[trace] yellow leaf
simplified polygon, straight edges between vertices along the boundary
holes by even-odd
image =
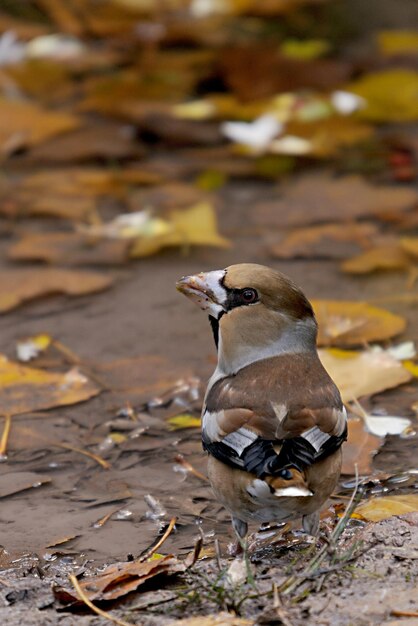
[[[217,230],[215,213],[212,205],[208,202],[201,202],[183,211],[173,211],[169,217],[168,222],[172,226],[172,230],[168,233],[153,237],[142,237],[135,240],[130,251],[130,256],[133,258],[150,255],[157,252],[161,249],[168,246],[181,246],[196,245],[222,247],[227,247],[230,245],[229,241],[220,235]]]
[[[406,360],[402,362],[403,367],[414,376],[418,378],[418,364],[410,360]]]
[[[377,271],[390,270],[401,270],[406,269],[411,265],[411,260],[398,242],[392,244],[388,244],[375,247],[345,261],[341,264],[341,268],[345,273],[360,274],[365,274]]]
[[[364,108],[360,109],[356,115],[364,119],[376,122],[404,122],[418,120],[418,72],[405,69],[391,69],[370,74],[363,77],[347,86],[345,90],[355,93],[365,99],[367,103]]]
[[[114,432],[109,434],[110,439],[117,445],[121,444],[122,443],[127,440],[127,436],[125,434],[118,432]]]
[[[395,515],[401,515],[412,512],[418,512],[418,494],[409,494],[405,495],[397,495],[372,498],[358,505],[355,512],[368,521],[377,522],[388,518]]]
[[[11,415],[77,403],[95,396],[100,392],[99,388],[90,381],[75,368],[65,373],[57,373],[24,366],[8,360],[6,356],[0,354],[0,385],[2,392],[0,403],[0,414],[11,414]]]
[[[369,305],[363,302],[314,300],[312,303],[319,326],[318,345],[351,346],[358,345],[366,342],[377,341],[390,338],[402,332],[406,326],[406,321],[402,317],[380,308]]]
[[[418,54],[418,30],[391,30],[389,31],[383,31],[379,33],[377,37],[378,45],[381,53],[389,56],[394,55],[403,55]]]
[[[349,402],[367,395],[372,395],[385,390],[396,387],[411,380],[412,376],[397,360],[385,351],[376,352],[370,351],[358,352],[356,356],[349,355],[349,358],[341,358],[341,354],[336,355],[335,351],[320,348],[319,355],[323,365],[339,389],[344,402]]]
[[[200,428],[201,424],[201,420],[200,417],[196,417],[192,415],[188,414],[180,414],[182,415],[175,416],[168,419],[167,421],[170,425],[170,430],[176,430],[190,428]]]
[[[289,39],[283,42],[280,48],[285,57],[302,60],[307,60],[319,58],[328,52],[330,48],[330,44],[326,40],[316,39],[303,40]]]
[[[410,255],[416,259],[418,258],[418,237],[404,237],[399,240],[400,246],[404,252]]]

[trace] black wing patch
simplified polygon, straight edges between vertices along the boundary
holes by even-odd
[[[337,450],[347,438],[347,427],[341,436],[331,436],[318,451],[302,436],[280,441],[263,439],[259,437],[244,449],[241,454],[224,442],[212,442],[204,436],[202,440],[204,450],[220,461],[231,467],[247,471],[254,474],[261,479],[267,476],[276,476],[282,469],[295,468],[301,472],[316,461],[323,459]],[[273,446],[282,445],[280,452],[276,453]]]

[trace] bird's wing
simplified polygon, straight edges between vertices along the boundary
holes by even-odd
[[[284,467],[291,466],[302,469],[339,448],[346,437],[346,414],[338,390],[318,361],[312,360],[307,376],[298,381],[297,389],[300,393],[295,393],[295,384],[288,364],[282,360],[271,364],[267,361],[277,361],[277,357],[265,361],[251,371],[242,370],[234,376],[218,380],[208,392],[202,420],[202,435],[205,449],[224,463],[255,473],[259,476],[273,474]],[[299,367],[293,367],[294,371],[299,372]]]

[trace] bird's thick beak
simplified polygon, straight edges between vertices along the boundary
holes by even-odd
[[[221,282],[225,275],[225,270],[218,270],[205,273],[201,273],[194,275],[181,278],[176,284],[177,290],[184,294],[199,306],[203,310],[207,310],[213,317],[218,317],[221,312],[225,310],[225,306],[227,297],[227,293]]]

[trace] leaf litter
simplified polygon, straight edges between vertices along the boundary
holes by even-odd
[[[173,577],[169,591],[138,589],[144,608],[129,615],[129,622],[166,611],[177,624],[244,624],[271,618],[289,625],[307,619],[361,619],[365,603],[381,624],[390,612],[406,615],[417,611],[410,600],[412,572],[402,541],[411,555],[416,534],[413,457],[406,454],[414,439],[415,353],[387,343],[405,330],[414,338],[413,318],[417,194],[413,188],[416,139],[413,127],[400,139],[386,138],[385,122],[414,121],[415,32],[381,32],[374,59],[357,60],[347,51],[343,54],[327,34],[327,20],[318,19],[326,4],[303,0],[210,2],[175,0],[158,10],[143,0],[113,0],[100,6],[88,0],[66,3],[44,0],[36,5],[42,22],[34,22],[30,8],[0,16],[6,35],[1,39],[0,60],[2,176],[0,180],[0,232],[14,237],[2,277],[5,328],[19,321],[20,356],[34,361],[35,368],[4,360],[5,375],[14,376],[1,439],[5,491],[1,521],[8,524],[8,544],[19,552],[14,563],[6,548],[0,556],[28,587],[35,571],[77,598],[79,588],[108,571],[122,590],[126,583],[117,574],[137,568],[132,586],[141,579],[141,559],[125,560],[133,546],[158,546],[176,516],[176,529],[167,536],[168,550],[179,556],[154,555],[151,570],[171,559],[181,564],[202,534],[209,559]],[[225,585],[228,518],[208,490],[198,430],[202,393],[194,369],[205,377],[212,358],[199,335],[179,352],[184,330],[159,268],[189,272],[193,265],[226,266],[244,254],[269,262],[261,248],[264,240],[291,275],[311,286],[320,326],[321,357],[340,384],[350,412],[349,435],[344,454],[344,478],[321,522],[329,531],[328,542],[311,560],[295,530],[283,529],[279,540],[255,545],[256,590],[237,577]],[[395,277],[380,289],[377,277],[331,277],[332,259],[347,259],[360,252],[357,268],[398,268],[409,272],[410,293],[402,294]],[[67,302],[59,317],[45,305],[46,325],[25,302],[61,291],[85,295],[86,319]],[[116,276],[14,264],[34,261],[67,266],[126,264]],[[114,289],[96,301],[125,309],[120,321],[90,306],[90,295],[115,283]],[[363,500],[364,518],[344,505],[354,484]],[[347,606],[337,589],[365,593],[368,601]],[[371,306],[389,294],[401,315]],[[382,587],[368,574],[387,577],[390,593],[376,604]],[[153,336],[176,358],[170,363],[157,355]],[[161,300],[147,313],[147,300],[156,296],[147,274],[161,290]],[[36,484],[49,477],[42,490],[6,491],[13,486]],[[397,451],[384,472],[375,470],[392,447]],[[167,335],[161,311],[166,309],[174,330]],[[75,385],[67,397],[61,387],[67,375]],[[6,598],[5,611],[27,604]],[[57,536],[72,543],[52,552]],[[85,345],[84,360],[67,348]],[[313,258],[300,271],[293,258]],[[77,320],[68,344],[68,318]],[[354,562],[360,582],[349,579]],[[276,34],[271,28],[278,15],[282,23]],[[240,234],[246,220],[252,234]],[[160,587],[165,579],[153,576],[153,584]],[[385,341],[380,351],[369,342]],[[129,597],[123,596],[124,607],[130,612]],[[156,321],[149,331],[147,314]]]

